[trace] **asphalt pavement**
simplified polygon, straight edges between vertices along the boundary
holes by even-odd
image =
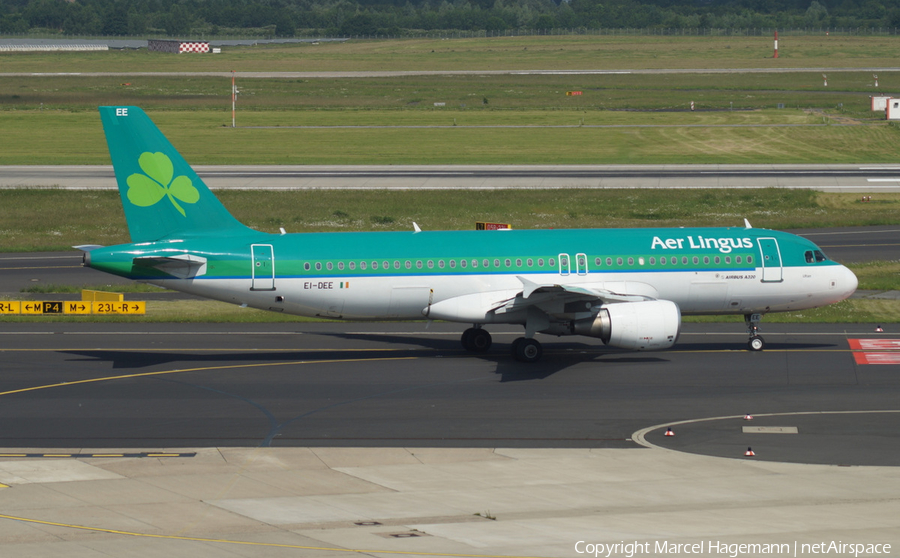
[[[896,165],[508,165],[499,166],[477,165],[421,165],[409,166],[381,165],[337,166],[319,165],[272,165],[268,166],[236,165],[208,166],[196,165],[195,170],[211,189],[417,189],[495,189],[644,188],[795,188],[834,192],[869,194],[900,191],[900,166]],[[0,188],[39,187],[82,189],[116,189],[112,166],[0,166]]]

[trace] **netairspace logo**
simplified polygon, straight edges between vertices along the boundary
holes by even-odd
[[[891,554],[891,544],[877,543],[845,543],[841,541],[834,541],[814,543],[731,543],[710,540],[693,543],[671,543],[667,541],[603,543],[589,543],[585,541],[578,541],[575,545],[575,552],[582,555],[609,558],[617,557],[632,558],[636,556],[689,555],[726,556],[733,558],[749,555],[778,555],[791,557],[828,555],[853,557]]]

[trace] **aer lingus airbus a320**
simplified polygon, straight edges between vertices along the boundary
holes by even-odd
[[[806,309],[838,302],[853,294],[858,280],[848,268],[829,260],[813,242],[788,233],[745,227],[483,231],[421,231],[389,232],[268,234],[241,225],[224,207],[140,108],[120,106],[99,108],[132,242],[110,247],[86,246],[85,263],[89,267],[162,287],[255,308],[301,315],[354,320],[443,320],[473,324],[461,335],[464,348],[475,353],[489,350],[492,340],[484,325],[513,324],[524,327],[524,335],[512,343],[512,354],[518,361],[538,361],[543,353],[535,333],[599,337],[609,346],[635,350],[667,349],[678,340],[682,314],[742,314],[748,325],[750,350],[762,350],[764,343],[756,330],[761,314]]]

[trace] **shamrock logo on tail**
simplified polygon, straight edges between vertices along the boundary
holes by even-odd
[[[137,206],[146,207],[154,205],[167,196],[172,204],[182,215],[186,216],[184,209],[179,205],[176,199],[185,203],[194,204],[200,199],[200,194],[188,177],[181,175],[173,179],[174,171],[172,161],[163,153],[159,152],[155,153],[145,152],[140,156],[138,161],[141,169],[145,174],[132,174],[127,179],[128,190],[127,196],[130,201]]]

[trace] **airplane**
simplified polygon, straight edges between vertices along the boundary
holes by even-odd
[[[537,362],[544,352],[535,334],[590,336],[601,339],[608,346],[637,351],[668,349],[679,339],[682,314],[743,315],[748,329],[748,349],[758,351],[765,347],[758,325],[763,314],[807,309],[839,302],[854,293],[858,280],[851,270],[828,258],[813,242],[790,233],[754,228],[745,220],[743,227],[549,230],[435,231],[363,232],[274,234],[252,230],[234,219],[140,107],[104,106],[99,109],[132,243],[113,246],[83,245],[85,266],[161,287],[254,308],[299,315],[349,320],[441,320],[471,324],[460,337],[466,351],[484,354],[493,344],[486,325],[511,324],[524,327],[524,335],[512,342],[512,357],[520,362]]]

